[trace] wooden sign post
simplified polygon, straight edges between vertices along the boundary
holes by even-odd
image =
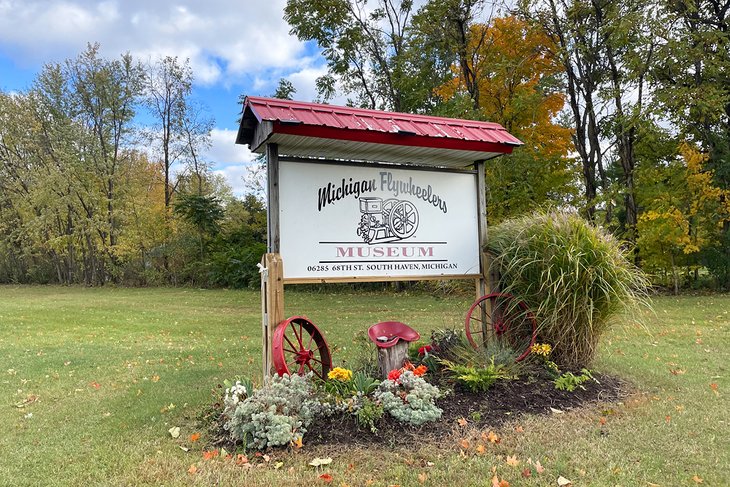
[[[268,382],[268,378],[274,374],[272,354],[272,338],[276,327],[284,318],[283,262],[280,255],[275,253],[266,253],[262,259],[261,279],[262,313],[263,317],[262,324],[263,350],[262,359],[262,373],[264,382]]]

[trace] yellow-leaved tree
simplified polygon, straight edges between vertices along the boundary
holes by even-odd
[[[679,157],[665,166],[656,166],[642,169],[639,173],[639,185],[642,189],[640,205],[643,209],[637,222],[639,254],[644,268],[659,275],[668,281],[670,277],[675,293],[679,291],[680,267],[688,271],[697,270],[702,266],[702,255],[705,250],[717,244],[720,238],[723,224],[730,219],[730,192],[717,187],[713,184],[713,172],[704,167],[709,157],[685,141],[678,148]]]
[[[575,203],[579,176],[576,161],[568,155],[572,148],[571,129],[558,122],[558,116],[566,101],[558,80],[561,68],[554,54],[556,47],[542,31],[513,16],[494,18],[492,24],[475,24],[471,28],[467,46],[470,72],[474,74],[478,90],[468,103],[456,103],[470,96],[466,85],[463,66],[453,66],[454,77],[437,89],[437,93],[452,111],[449,115],[492,121],[500,124],[526,144],[509,156],[489,161],[487,165],[488,213],[490,224],[549,203]]]

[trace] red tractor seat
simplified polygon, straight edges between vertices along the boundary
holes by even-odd
[[[403,323],[394,321],[381,322],[371,326],[368,330],[368,335],[373,342],[380,348],[389,348],[395,345],[399,340],[403,340],[407,342],[412,342],[420,339],[420,334],[415,330]]]

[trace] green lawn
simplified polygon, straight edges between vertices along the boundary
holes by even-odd
[[[188,436],[199,431],[195,418],[212,400],[211,389],[227,377],[260,374],[260,304],[258,292],[178,289],[105,289],[0,286],[0,428],[0,485],[304,485],[325,483],[318,476],[325,472],[333,475],[332,485],[491,485],[492,469],[512,485],[555,485],[559,474],[574,481],[574,485],[696,485],[694,477],[706,486],[730,486],[729,366],[730,362],[730,296],[655,298],[656,315],[647,315],[645,329],[629,321],[614,328],[604,341],[595,371],[623,376],[634,384],[637,392],[621,404],[592,406],[582,411],[519,419],[497,431],[503,440],[498,444],[484,442],[485,450],[479,454],[480,432],[472,431],[444,439],[442,445],[413,445],[408,449],[348,450],[322,447],[274,453],[271,461],[251,470],[223,460],[205,461],[201,455],[205,437],[192,444]],[[412,325],[426,335],[433,327],[460,326],[470,299],[413,294],[403,295],[302,292],[287,288],[286,315],[305,314],[323,330],[339,365],[353,354],[353,335],[378,320],[397,319]],[[306,464],[315,457],[333,457],[332,465],[316,470]],[[539,461],[546,471],[539,475],[527,460]],[[167,429],[179,425],[181,436],[173,440]],[[464,437],[470,440],[469,449],[461,454],[459,443]],[[530,469],[530,478],[521,477],[524,468]]]

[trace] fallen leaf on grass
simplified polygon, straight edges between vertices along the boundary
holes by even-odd
[[[571,487],[572,485],[572,481],[568,480],[568,479],[561,476],[559,476],[557,480],[557,483],[559,487]]]
[[[279,470],[284,464],[284,462],[280,461],[281,462],[276,462],[274,465],[274,469],[277,470]]]
[[[209,451],[203,451],[202,455],[204,460],[211,460],[219,456],[219,451],[217,450],[211,450]]]
[[[152,382],[158,382],[160,380],[160,376],[158,375],[153,375],[151,379]]]
[[[510,485],[508,481],[503,479],[501,481],[496,474],[495,474],[492,479],[492,487],[509,487],[509,484]]]
[[[463,427],[466,426],[467,426],[468,422],[465,418],[462,417],[457,420],[458,425]]]
[[[93,382],[89,383],[90,386],[97,390],[101,388],[101,384],[95,381],[91,381]]]
[[[428,477],[427,474],[423,473],[421,473],[418,475],[418,479],[419,483],[424,484]]]
[[[459,443],[460,447],[464,449],[464,450],[468,450],[470,448],[470,444],[468,440],[466,439],[461,439]]]
[[[27,405],[37,402],[40,398],[41,397],[35,394],[29,394],[22,402],[15,404],[16,409],[17,408],[23,408]]]
[[[507,456],[506,459],[506,463],[511,466],[515,467],[519,465],[520,461],[516,458],[516,455],[511,455],[513,456]]]
[[[600,425],[602,426],[606,424],[606,419],[605,417],[601,417],[599,420]]]
[[[530,469],[529,468],[525,468],[522,472],[522,477],[525,478],[530,478],[532,475],[532,473]]]
[[[674,375],[682,375],[686,373],[686,370],[680,369],[670,369],[670,373]]]
[[[540,474],[542,474],[543,473],[545,469],[544,468],[538,460],[534,465],[537,473]]]
[[[197,442],[200,438],[200,433],[194,433],[190,435],[190,441],[194,443],[195,442]]]
[[[294,447],[298,449],[302,448],[303,447],[302,436],[291,442]]]
[[[329,457],[325,458],[319,458],[317,457],[312,460],[309,464],[310,466],[317,467],[324,465],[327,465],[332,463],[332,458]]]
[[[240,465],[238,466],[244,465],[249,463],[249,462],[248,458],[244,455],[242,454],[238,454],[236,457],[236,465]]]
[[[703,478],[699,477],[698,475],[694,475],[692,478],[693,481],[698,484],[703,483]]]
[[[180,428],[178,427],[173,427],[168,430],[168,431],[172,438],[173,438],[177,439],[180,435]]]
[[[520,433],[524,432],[524,428],[520,425],[518,425],[515,427],[515,431],[518,433]]]
[[[188,472],[190,475],[195,474],[197,472],[197,468],[196,465],[193,464],[189,467]]]
[[[479,444],[476,448],[476,453],[479,455],[481,455],[485,453],[485,447],[483,444]]]
[[[716,396],[719,396],[718,385],[717,383],[710,383],[710,387],[713,392]]]
[[[487,436],[488,441],[492,443],[496,444],[500,442],[500,439],[498,435],[492,431],[490,431]]]

